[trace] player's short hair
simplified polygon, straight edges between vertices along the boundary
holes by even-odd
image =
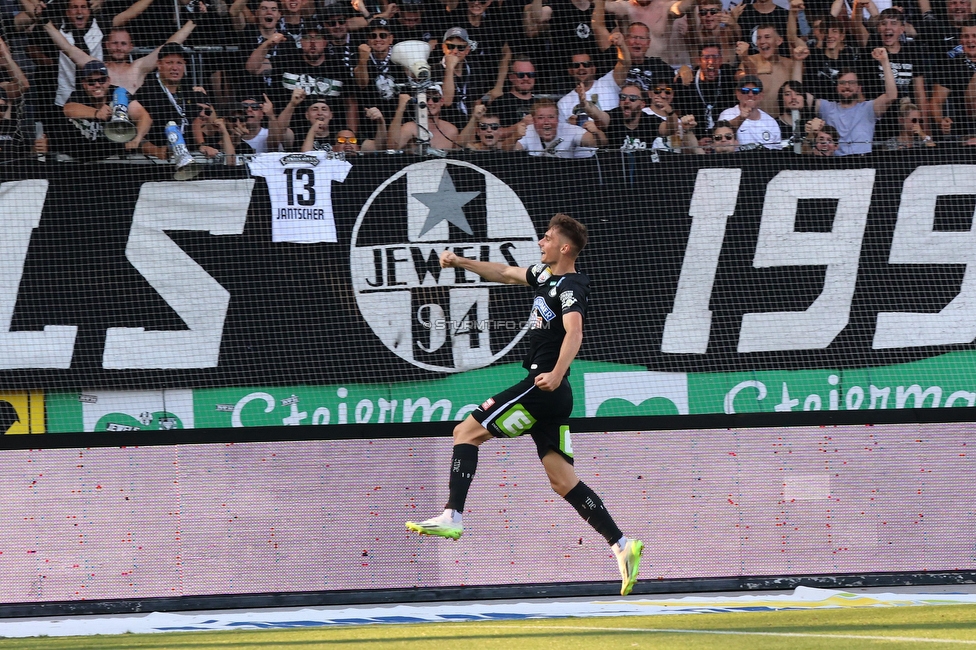
[[[569,240],[573,249],[573,257],[578,256],[588,242],[588,235],[586,226],[568,215],[563,213],[556,213],[549,222],[549,228],[557,230],[560,234]]]

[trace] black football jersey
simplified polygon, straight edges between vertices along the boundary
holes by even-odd
[[[534,374],[552,371],[558,358],[560,349],[566,333],[562,320],[563,315],[572,312],[578,312],[585,318],[588,305],[589,287],[590,279],[584,273],[574,273],[561,276],[553,275],[549,266],[539,263],[526,270],[526,281],[536,290],[528,325],[529,350],[522,366]]]

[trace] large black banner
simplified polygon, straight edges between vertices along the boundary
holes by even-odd
[[[579,161],[545,160],[513,155],[481,155],[451,159],[421,159],[398,155],[356,158],[342,183],[287,172],[289,200],[330,191],[336,243],[272,242],[272,203],[265,177],[250,177],[245,169],[215,170],[195,182],[175,182],[166,166],[39,166],[2,177],[4,260],[0,265],[0,384],[5,389],[199,387],[422,379],[519,358],[522,351],[520,323],[529,313],[528,295],[521,289],[486,285],[469,274],[438,269],[435,255],[448,247],[468,256],[527,266],[539,257],[535,242],[554,212],[564,211],[586,222],[592,237],[578,267],[592,277],[593,296],[581,358],[686,372],[873,366],[920,359],[956,349],[971,349],[976,335],[976,280],[968,269],[976,250],[972,226],[976,197],[976,162],[967,151],[820,159],[760,152],[720,156],[673,156],[655,164],[645,155],[610,153]]]

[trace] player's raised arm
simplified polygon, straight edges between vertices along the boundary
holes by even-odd
[[[484,262],[460,256],[450,251],[443,251],[440,257],[440,267],[445,268],[461,268],[474,272],[487,281],[508,284],[519,284],[528,285],[526,278],[527,269],[496,262]]]

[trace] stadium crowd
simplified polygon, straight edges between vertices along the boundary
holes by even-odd
[[[824,156],[976,143],[976,0],[756,0],[736,4],[721,0],[403,0],[163,0],[0,0],[4,20],[0,52],[0,152],[4,161],[39,154],[51,159],[88,161],[120,156],[173,157],[169,130],[176,126],[193,155],[231,162],[237,154],[319,150],[352,153],[410,149],[422,141],[439,150],[516,151],[556,157],[587,157],[600,148],[661,155],[728,153],[756,149]],[[417,101],[406,69],[391,60],[392,46],[407,39],[429,43],[433,85],[426,89],[429,134],[415,121]],[[125,143],[106,138],[107,128],[123,117],[131,123],[136,135]],[[127,117],[114,108],[128,102]]]

